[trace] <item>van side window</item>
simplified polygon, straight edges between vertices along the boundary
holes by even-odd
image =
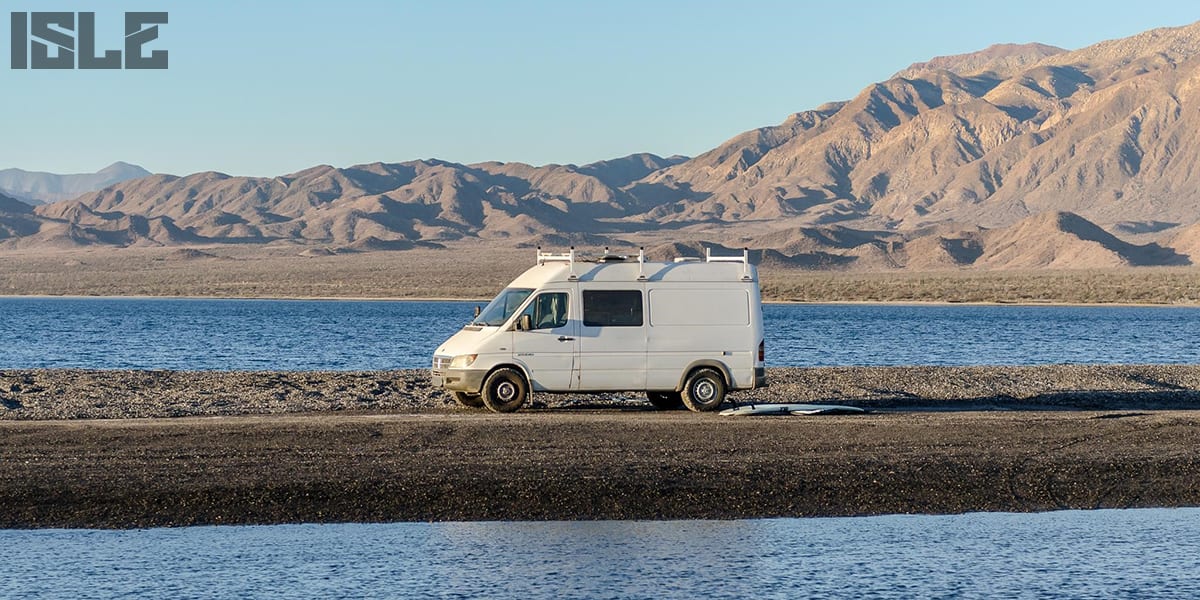
[[[540,293],[521,314],[530,316],[533,329],[554,329],[566,326],[568,318],[568,294],[564,292]]]
[[[585,326],[641,326],[643,322],[643,307],[641,291],[635,290],[626,291],[598,290],[582,291],[583,309],[583,320]]]

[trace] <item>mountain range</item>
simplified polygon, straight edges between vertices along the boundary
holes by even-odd
[[[942,57],[909,66],[887,80],[869,85],[855,97],[794,114],[778,125],[747,131],[694,158],[641,154],[579,166],[487,162],[468,165],[436,160],[315,167],[280,177],[233,177],[212,171],[184,176],[147,175],[102,185],[69,199],[31,208],[19,194],[0,199],[0,247],[171,245],[293,243],[348,249],[397,248],[462,240],[489,240],[507,244],[597,243],[657,247],[669,242],[700,240],[766,249],[762,260],[802,268],[1060,268],[1200,264],[1200,54],[1199,24],[1160,29],[1071,51],[1039,44],[997,45],[975,53]]]
[[[0,170],[0,193],[35,205],[74,198],[84,193],[98,190],[113,184],[150,175],[150,172],[139,166],[121,162],[116,162],[94,173],[63,175],[45,172],[32,172],[14,168]]]

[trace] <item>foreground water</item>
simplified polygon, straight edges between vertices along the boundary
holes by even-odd
[[[118,368],[208,370],[367,370],[427,367],[434,349],[469,319],[473,302],[306,301],[110,298],[0,298],[0,368]],[[766,305],[763,307],[768,366],[962,365],[1085,363],[1188,363],[1200,356],[1200,309],[1155,307],[914,306],[908,305]]]
[[[472,523],[215,527],[129,531],[0,531],[6,555],[0,598],[231,598],[236,597],[321,598],[494,597],[511,598],[783,598],[808,597],[900,598],[931,597],[1000,598],[1185,598],[1200,595],[1200,509],[1148,509],[1040,513],[723,521]]]

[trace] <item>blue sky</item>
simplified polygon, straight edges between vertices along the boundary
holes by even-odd
[[[1039,41],[1072,49],[1157,27],[1185,25],[1200,19],[1200,8],[1192,2],[1070,2],[1012,0],[986,3],[929,0],[816,2],[751,0],[731,1],[608,0],[589,2],[514,1],[509,2],[370,0],[266,2],[107,0],[90,1],[0,0],[5,18],[0,23],[0,106],[6,115],[0,166],[59,172],[89,172],[121,159],[156,171],[181,174],[211,169],[239,175],[278,175],[315,165],[437,158],[459,162],[491,160],[578,164],[640,152],[696,155],[745,130],[778,123],[794,112],[846,98],[918,60],[981,49],[994,43]],[[171,67],[165,71],[21,71],[9,69],[9,12],[39,10],[95,11],[99,49],[120,49],[125,11],[167,11],[171,19],[148,49],[168,49]]]

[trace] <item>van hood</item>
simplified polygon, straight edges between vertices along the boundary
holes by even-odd
[[[454,356],[473,352],[478,353],[482,342],[496,333],[502,328],[493,326],[485,326],[478,329],[474,327],[462,329],[456,333],[440,345],[435,352],[435,356]]]

